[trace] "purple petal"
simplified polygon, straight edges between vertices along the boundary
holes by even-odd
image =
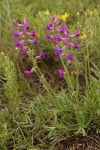
[[[76,42],[73,46],[73,48],[78,49],[78,42]]]
[[[52,39],[54,37],[52,35],[48,34],[45,35],[47,39]]]
[[[42,49],[39,54],[40,58],[45,58],[45,55],[42,51]]]
[[[19,34],[17,30],[12,30],[13,34],[13,37],[16,38],[20,35]]]
[[[53,29],[53,25],[51,24],[47,24],[46,29],[48,30],[52,30]]]
[[[79,37],[80,35],[78,30],[77,28],[75,35],[75,37]]]
[[[58,71],[60,78],[63,78],[65,74],[65,72],[64,71],[60,69],[59,71],[58,69]]]
[[[63,25],[62,27],[61,25],[60,32],[63,33],[68,34],[68,30],[66,26],[67,25]]]
[[[62,38],[59,36],[55,37],[54,38],[54,44],[56,45],[60,43],[61,40],[62,42]]]
[[[24,29],[27,30],[29,29],[29,24],[27,19],[25,17],[24,20]]]
[[[61,20],[54,25],[57,26],[61,25],[63,21]]]
[[[34,37],[36,36],[36,34],[34,30],[33,29],[30,35]]]
[[[68,36],[71,38],[78,37],[80,36],[80,35],[78,30],[75,31],[77,32],[73,35]]]
[[[19,27],[23,27],[23,24],[19,24],[15,22],[13,22],[13,25]]]
[[[57,21],[58,17],[57,16],[52,18],[51,17],[51,21],[54,23]]]
[[[68,53],[67,59],[68,57],[68,61],[73,61],[73,54],[71,53],[69,55]]]
[[[24,73],[24,74],[28,76],[32,75],[33,71],[29,70],[25,70]]]
[[[38,43],[38,38],[36,38],[33,40],[33,44],[38,45],[39,41]]]

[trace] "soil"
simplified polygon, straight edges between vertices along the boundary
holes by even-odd
[[[78,136],[74,136],[66,139],[57,144],[53,150],[100,150],[100,134],[97,135],[95,131],[91,130],[88,132],[87,131],[87,136],[80,136],[82,135]]]

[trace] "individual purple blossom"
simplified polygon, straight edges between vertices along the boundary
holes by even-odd
[[[73,48],[78,49],[78,42],[75,42],[75,44],[73,44]]]
[[[61,25],[63,21],[61,20],[57,22],[56,21],[55,26],[57,26]]]
[[[26,70],[25,69],[24,74],[28,76],[32,75],[33,71],[31,70]]]
[[[51,24],[47,24],[46,29],[48,30],[52,30],[53,29],[53,25]]]
[[[38,59],[45,58],[45,55],[42,51],[42,49],[39,54],[39,56],[36,56],[35,59]]]
[[[52,35],[48,34],[45,35],[47,39],[52,39],[54,37]]]
[[[54,37],[54,43],[55,45],[59,44],[62,40],[62,38],[61,37],[57,35],[58,36]]]
[[[56,47],[55,52],[56,58],[60,57],[63,51],[61,50],[63,49],[57,48]]]
[[[71,43],[68,39],[66,42],[66,46],[69,47],[71,46],[72,47],[76,49],[78,49],[78,42],[73,43],[75,44]]]
[[[58,69],[59,77],[62,78],[64,77],[66,73],[62,70],[60,69],[59,71]]]
[[[73,35],[71,35],[68,37],[72,38],[81,36],[80,35],[78,29],[76,29],[76,33]]]
[[[63,33],[67,35],[68,34],[68,30],[66,26],[67,25],[63,25],[62,27],[61,25],[60,32],[61,33]]]
[[[18,31],[16,30],[12,30],[13,36],[15,38],[17,38],[19,35]]]
[[[33,38],[34,37],[36,36],[35,30],[32,30],[30,34]]]
[[[27,30],[30,28],[29,25],[28,21],[25,17],[24,20],[24,29]]]
[[[15,43],[17,48],[19,48],[22,44],[20,40],[14,40]]]
[[[34,38],[33,43],[33,44],[38,45],[39,41],[38,43],[38,38]]]
[[[57,20],[58,18],[58,17],[57,15],[56,17],[52,17],[51,20],[54,24]]]
[[[56,20],[58,20],[58,16],[51,18],[52,23],[53,22],[55,26],[59,26],[63,21],[62,20],[58,21]]]
[[[39,56],[41,57],[39,58],[45,58],[45,55],[42,51],[41,49]]]
[[[34,40],[32,40],[28,39],[28,42],[33,44],[38,45],[38,38],[34,38]]]
[[[23,27],[23,24],[19,24],[15,22],[13,22],[13,25],[19,27]]]
[[[69,65],[73,60],[73,54],[71,53],[67,55],[68,61],[67,61]]]

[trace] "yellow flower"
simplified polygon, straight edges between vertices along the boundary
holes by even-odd
[[[81,39],[86,39],[87,37],[87,36],[84,32],[83,35],[80,36]]]
[[[47,8],[45,12],[44,10],[44,14],[46,15],[49,15],[50,14],[48,9]]]
[[[40,37],[40,35],[37,31],[36,36],[39,37]]]
[[[66,20],[68,18],[69,14],[70,13],[65,13],[64,15],[60,15],[59,18],[59,19],[64,20]]]

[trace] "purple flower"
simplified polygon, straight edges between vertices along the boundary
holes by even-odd
[[[57,16],[52,18],[51,17],[51,21],[54,23],[57,21],[58,17]]]
[[[71,53],[67,55],[68,61],[67,61],[69,65],[73,60],[73,54]]]
[[[20,35],[19,34],[17,30],[12,30],[13,34],[13,37],[16,38]]]
[[[42,51],[42,49],[39,54],[39,56],[36,56],[35,59],[38,59],[45,58],[45,55]]]
[[[62,27],[61,25],[60,31],[61,33],[68,34],[68,30],[66,26],[67,25],[63,25]]]
[[[72,61],[73,59],[73,54],[71,53],[69,54],[68,54],[67,58],[68,56],[68,60]]]
[[[33,44],[38,45],[38,38],[36,38],[33,40]]]
[[[34,38],[34,40],[32,40],[28,39],[28,42],[33,44],[38,45],[38,38]]]
[[[54,43],[55,45],[60,43],[61,40],[62,42],[62,38],[61,37],[57,35],[58,36],[54,37]]]
[[[41,49],[39,56],[41,57],[39,58],[45,58],[45,55],[42,51]]]
[[[20,41],[21,42],[20,40],[14,40],[14,41],[16,45],[17,48],[18,46],[18,49],[21,45]]]
[[[48,34],[45,35],[47,39],[52,39],[54,37],[52,35]]]
[[[32,75],[33,71],[31,70],[26,70],[25,69],[24,74],[28,76]]]
[[[25,17],[24,20],[24,29],[27,30],[29,29],[29,24],[27,19]]]
[[[61,25],[63,21],[61,20],[54,25],[57,26]]]
[[[60,57],[60,56],[62,53],[63,52],[62,49],[58,48],[56,48],[55,51],[56,58]]]
[[[75,42],[75,44],[73,44],[73,48],[78,49],[78,42]]]
[[[52,30],[53,29],[53,25],[51,24],[47,24],[46,29],[48,30]]]
[[[75,37],[79,37],[80,35],[78,30],[77,28],[75,35]]]
[[[33,29],[32,32],[29,34],[34,37],[36,36],[36,34],[34,30]]]
[[[62,70],[61,69],[59,70],[58,71],[60,78],[63,78],[66,73]]]
[[[15,43],[17,48],[22,49],[24,46],[24,40],[19,41],[21,40],[14,40]]]
[[[78,42],[75,42],[75,44],[71,43],[68,39],[66,42],[66,44],[68,47],[71,46],[76,49],[78,49]]]
[[[77,32],[73,35],[68,36],[71,38],[78,37],[80,36],[80,35],[78,30],[75,31]]]
[[[13,22],[14,27],[15,26],[17,26],[19,25],[15,22]]]
[[[23,27],[23,25],[21,24],[19,24],[15,22],[13,22],[13,25],[19,27]]]

